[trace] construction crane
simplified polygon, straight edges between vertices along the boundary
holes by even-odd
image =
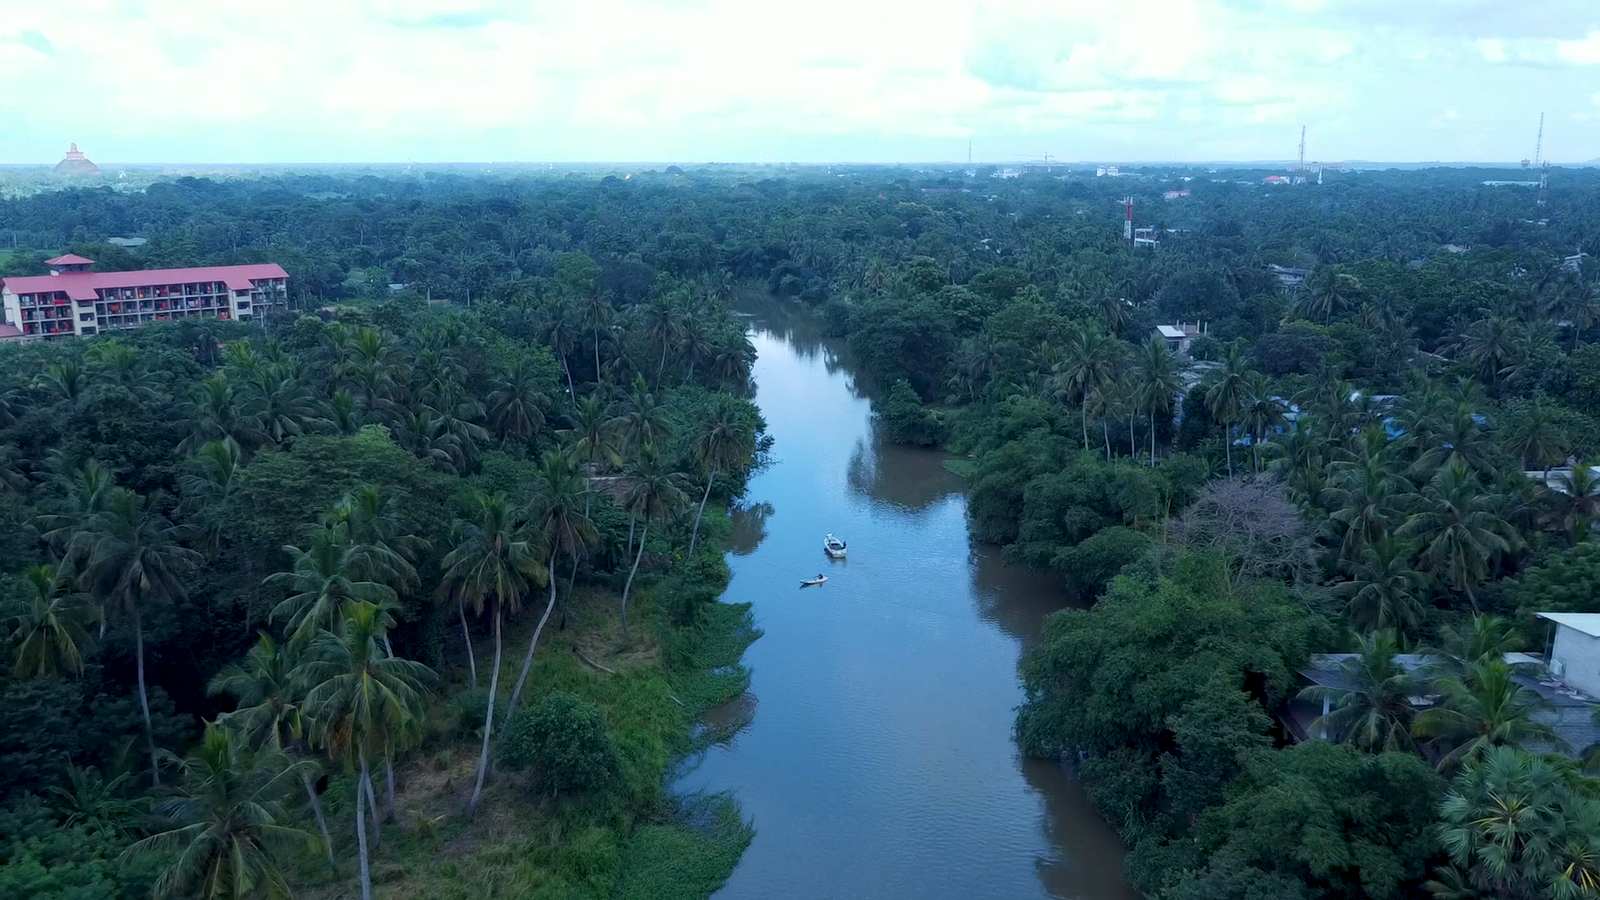
[[[1019,158],[1024,161],[1031,162],[1043,162],[1047,173],[1051,171],[1051,162],[1057,158],[1048,152],[1043,154],[1019,154]]]

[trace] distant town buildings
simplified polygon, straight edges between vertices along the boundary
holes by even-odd
[[[278,264],[269,264],[101,273],[90,271],[94,261],[72,254],[49,260],[50,275],[0,279],[0,297],[6,327],[0,336],[25,339],[94,334],[142,326],[155,322],[192,318],[248,320],[265,305],[282,303],[287,294],[287,274]]]
[[[1169,201],[1191,196],[1191,191],[1186,189],[1163,192],[1163,199]]]
[[[1154,227],[1137,227],[1133,229],[1132,242],[1135,247],[1142,246],[1154,248],[1159,244],[1160,230]]]
[[[72,142],[64,158],[56,165],[53,171],[56,175],[69,176],[96,176],[100,174],[100,169],[79,150],[77,144]]]
[[[1207,325],[1203,322],[1178,322],[1171,325],[1158,325],[1155,329],[1155,335],[1161,338],[1167,345],[1171,352],[1182,354],[1186,354],[1195,339],[1207,333]]]
[[[1275,185],[1282,184],[1286,185],[1291,183],[1289,178],[1284,176],[1272,175],[1262,179],[1263,184]]]
[[[1096,172],[1097,177],[1120,177],[1121,173],[1119,167],[1114,166],[1107,166],[1097,167]]]

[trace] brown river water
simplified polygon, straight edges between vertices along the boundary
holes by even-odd
[[[756,349],[757,400],[775,440],[771,466],[752,479],[727,549],[733,577],[725,599],[750,603],[765,634],[744,657],[753,672],[750,692],[707,718],[743,725],[731,739],[713,747],[679,785],[682,790],[732,791],[757,830],[754,840],[717,900],[1060,898],[1131,900],[1118,840],[1060,765],[1020,758],[1010,733],[1021,695],[1017,661],[1037,640],[1045,616],[1067,602],[1051,580],[1003,564],[996,549],[974,543],[968,535],[962,480],[943,467],[940,454],[881,444],[874,436],[869,402],[857,388],[842,344],[821,338],[820,323],[802,311],[768,301],[746,305]],[[848,560],[829,561],[820,544],[830,530],[848,542]],[[822,572],[829,582],[800,590],[799,580]]]

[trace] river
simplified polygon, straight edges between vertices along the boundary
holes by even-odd
[[[749,694],[710,715],[744,724],[732,739],[711,749],[681,787],[735,793],[757,836],[717,900],[797,900],[1031,898],[1130,899],[1118,840],[1059,765],[1021,759],[1011,738],[1014,709],[1021,699],[1017,660],[1038,638],[1044,616],[1066,603],[1051,581],[1001,563],[996,549],[977,545],[968,537],[962,480],[944,468],[937,453],[883,444],[874,439],[869,402],[856,388],[845,349],[820,337],[820,323],[804,312],[768,301],[750,305],[757,399],[774,440],[773,464],[752,479],[727,549],[733,574],[725,599],[750,603],[765,634],[745,655],[753,674]],[[829,561],[821,550],[822,535],[831,530],[849,542],[849,560]],[[798,581],[823,571],[829,582],[801,590]]]

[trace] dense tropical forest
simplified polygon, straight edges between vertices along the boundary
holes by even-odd
[[[1323,185],[1261,186],[1258,173],[1154,170],[1129,177],[862,169],[745,172],[672,168],[620,177],[286,176],[159,183],[138,194],[79,188],[0,202],[17,249],[0,260],[6,274],[31,274],[62,249],[120,268],[276,260],[292,275],[287,310],[251,326],[164,329],[0,350],[11,671],[5,683],[0,897],[295,893],[328,897],[370,883],[379,896],[696,896],[720,884],[749,834],[727,801],[674,799],[662,786],[697,711],[743,688],[737,657],[754,635],[746,610],[714,602],[727,575],[716,549],[727,507],[765,448],[759,416],[746,400],[751,351],[730,308],[742,290],[813,306],[867,377],[886,439],[944,449],[968,483],[971,533],[1019,563],[1054,573],[1084,607],[1055,614],[1025,665],[1016,734],[1024,752],[1067,762],[1129,848],[1128,875],[1144,895],[1171,899],[1600,896],[1600,783],[1586,775],[1587,748],[1564,743],[1504,654],[1544,648],[1536,610],[1600,611],[1600,477],[1600,269],[1600,175],[1561,171],[1546,207],[1525,189],[1481,186],[1485,171],[1329,172]],[[1305,688],[1300,676],[1313,653],[1339,653],[1347,688]],[[1120,199],[1130,194],[1159,247],[1123,244]],[[1329,708],[1299,743],[1283,712],[1300,697]],[[1176,351],[1155,327],[1196,325]],[[150,239],[135,253],[100,243],[119,234]]]

